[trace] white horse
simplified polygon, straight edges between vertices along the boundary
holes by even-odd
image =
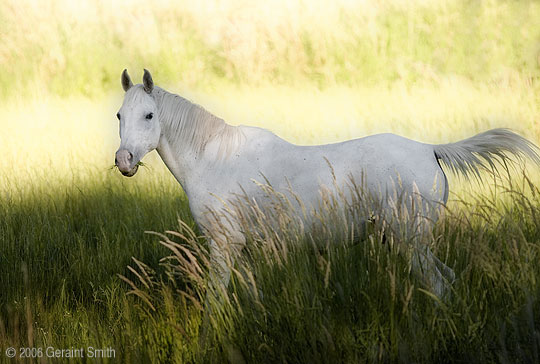
[[[229,242],[243,243],[243,235],[232,226],[227,237],[213,230],[215,215],[207,212],[223,209],[223,202],[242,194],[264,205],[266,196],[256,181],[268,182],[277,191],[288,193],[292,190],[307,207],[314,207],[321,196],[321,190],[345,187],[351,179],[362,180],[364,188],[376,195],[382,196],[384,209],[391,210],[394,203],[390,197],[398,194],[418,195],[429,204],[439,207],[448,201],[448,183],[439,161],[455,173],[462,173],[465,177],[478,176],[480,169],[494,168],[494,160],[506,161],[510,155],[518,157],[528,156],[540,164],[540,158],[536,146],[524,138],[506,129],[494,129],[455,143],[439,145],[421,143],[391,134],[381,134],[334,144],[314,146],[300,146],[289,143],[267,130],[248,126],[232,126],[190,101],[155,86],[149,72],[144,69],[143,84],[134,85],[125,69],[120,79],[126,95],[117,116],[120,122],[121,143],[116,155],[115,164],[124,176],[132,176],[137,172],[138,164],[145,154],[156,149],[166,165],[185,191],[193,217],[200,228],[210,239],[212,260],[221,282],[227,286],[230,272],[223,260],[223,247]],[[435,257],[425,246],[413,267],[419,270],[438,296],[442,294],[447,282],[453,280],[453,272]],[[437,219],[437,215],[422,210],[431,219]]]

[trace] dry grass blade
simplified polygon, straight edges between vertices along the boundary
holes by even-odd
[[[190,250],[180,244],[174,242],[169,240],[170,241],[165,242],[161,242],[162,244],[170,249],[175,251],[180,256],[180,252],[176,249],[180,249],[182,252],[186,254],[189,259],[189,264],[193,266],[197,271],[199,274],[203,275],[204,273],[200,266],[199,266],[197,257],[194,256]]]
[[[117,276],[123,281],[125,282],[131,286],[132,290],[128,291],[127,294],[131,294],[136,296],[140,298],[149,306],[152,311],[156,311],[154,306],[151,302],[151,298],[148,294],[141,290],[130,280],[124,276],[119,274]]]
[[[132,272],[138,276],[142,283],[146,285],[148,289],[153,283],[152,279],[148,271],[152,271],[147,265],[143,263],[136,259],[136,258],[132,257],[132,260],[135,262],[137,266],[144,276],[144,280],[133,268],[129,267]]]
[[[196,298],[192,295],[182,290],[177,290],[178,293],[186,298],[191,302],[192,302],[195,307],[200,311],[203,311],[203,308],[198,299]]]

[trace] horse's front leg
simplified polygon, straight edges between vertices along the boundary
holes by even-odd
[[[199,339],[200,348],[204,350],[207,344],[209,338],[208,336],[212,318],[215,313],[213,310],[219,307],[223,302],[223,296],[228,293],[226,292],[231,276],[231,268],[237,255],[240,253],[244,241],[242,235],[241,244],[229,244],[226,240],[210,239],[209,243],[210,249],[210,273],[204,309],[203,319]],[[241,353],[235,346],[229,343],[225,343],[225,351],[230,363],[243,363],[245,362]]]
[[[241,252],[245,244],[245,238],[243,234],[235,230],[233,230],[226,233],[210,234],[209,244],[210,252],[210,277],[209,288],[214,289],[227,287],[229,283],[231,275],[231,268],[234,264],[236,259]]]
[[[230,280],[231,270],[231,265],[235,262],[231,261],[235,258],[231,256],[230,251],[228,252],[224,242],[218,242],[214,239],[210,239],[209,243],[210,251],[210,277],[209,288],[216,289],[220,287],[227,287]]]
[[[210,262],[209,273],[204,310],[203,329],[206,331],[213,308],[220,305],[223,301],[223,295],[226,294],[226,290],[230,280],[231,274],[231,269],[234,257],[231,256],[224,241],[217,241],[214,239],[209,239],[210,257]]]
[[[211,318],[213,314],[212,308],[217,306],[222,300],[221,295],[225,294],[230,278],[231,273],[230,264],[228,264],[226,254],[214,238],[209,240],[210,256],[209,276],[204,307],[203,317],[201,326],[201,330],[199,334],[199,344],[202,350],[207,346],[209,331],[211,323]]]

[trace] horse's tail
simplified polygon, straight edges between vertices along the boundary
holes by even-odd
[[[451,170],[454,174],[461,173],[469,178],[473,175],[474,177],[481,178],[478,170],[483,169],[495,174],[495,161],[500,162],[503,166],[507,167],[507,161],[512,161],[511,157],[516,157],[521,160],[524,157],[529,157],[535,162],[540,165],[540,149],[531,142],[523,137],[509,130],[510,129],[493,129],[476,135],[472,137],[458,142],[439,145],[434,145],[434,149],[435,157]]]

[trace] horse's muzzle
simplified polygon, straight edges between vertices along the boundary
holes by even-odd
[[[123,175],[127,177],[131,177],[136,173],[138,169],[138,165],[136,164],[133,165],[133,154],[125,149],[123,149],[116,152],[115,160],[115,164]]]

